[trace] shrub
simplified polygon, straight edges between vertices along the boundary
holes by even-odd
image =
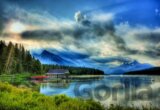
[[[99,103],[92,101],[89,100],[87,101],[75,98],[70,98],[64,95],[50,96],[46,96],[39,93],[26,88],[19,88],[9,85],[11,84],[5,83],[1,83],[0,81],[0,110],[104,110],[104,109]]]

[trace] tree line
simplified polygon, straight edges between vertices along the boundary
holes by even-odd
[[[10,74],[25,73],[23,72],[30,73],[35,73],[39,74],[42,73],[42,66],[39,60],[37,60],[33,57],[31,55],[29,51],[25,50],[26,49],[22,46],[24,45],[18,44],[14,44],[11,42],[10,41],[7,45],[4,41],[0,41],[0,74],[4,74],[6,73]]]
[[[104,74],[104,72],[100,70],[92,68],[82,67],[76,67],[68,66],[54,65],[44,65],[44,71],[46,72],[50,69],[66,69],[70,71],[68,72],[72,75],[100,75]]]
[[[104,74],[103,71],[96,69],[81,67],[72,67],[68,66],[54,65],[47,65],[41,64],[39,60],[34,58],[30,53],[29,51],[25,50],[24,46],[20,44],[14,44],[11,42],[10,41],[7,45],[4,41],[0,41],[0,74],[10,74],[25,73],[42,74],[46,73],[49,69],[68,69],[71,75],[72,74]]]

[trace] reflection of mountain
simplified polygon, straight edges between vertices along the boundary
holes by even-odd
[[[135,71],[125,73],[125,75],[160,75],[160,67],[153,67],[155,68],[145,69],[147,70]]]
[[[99,69],[104,71],[105,73],[110,74],[122,74],[131,71],[135,71],[147,69],[153,67],[149,64],[142,64],[135,60],[129,60],[129,61],[123,58],[124,59],[119,58],[122,63],[118,65],[114,66],[109,66],[108,64],[113,61],[115,61],[115,59],[111,58],[107,58],[106,62],[107,61],[110,61],[107,63],[106,64],[104,59],[102,63],[102,60],[100,63],[95,60],[92,59],[87,55],[79,53],[67,51],[53,51],[43,50],[40,54],[34,53],[32,54],[33,56],[41,61],[41,63],[46,64],[51,64],[64,65],[69,66],[82,67],[86,67]]]

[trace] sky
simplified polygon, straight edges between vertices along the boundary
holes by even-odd
[[[78,61],[82,61],[85,65],[85,61],[93,61],[98,65],[105,65],[103,66],[122,64],[129,59],[133,61],[135,60],[141,63],[147,63],[156,66],[160,66],[160,0],[1,0],[0,7],[0,40],[4,40],[7,42],[11,41],[15,43],[20,43],[24,45],[26,49],[35,52],[45,49],[58,51],[59,53],[68,52],[67,54],[78,53],[88,56],[83,59],[76,57]]]

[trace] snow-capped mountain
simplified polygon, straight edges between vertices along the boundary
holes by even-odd
[[[54,64],[70,66],[81,67],[87,67],[99,69],[104,71],[105,73],[110,74],[121,74],[132,71],[143,70],[150,68],[154,67],[153,66],[149,64],[145,63],[139,63],[138,61],[134,60],[129,60],[120,59],[125,61],[122,64],[114,66],[113,67],[105,64],[104,62],[101,62],[101,64],[97,63],[98,62],[90,58],[86,55],[80,54],[81,53],[69,52],[60,52],[54,51],[54,52],[46,50],[43,50],[42,52],[38,54],[39,53],[33,52],[32,54],[35,58],[40,60],[42,64]],[[112,60],[110,61],[114,60],[109,58],[106,60]]]
[[[135,60],[129,63],[125,63],[121,65],[116,67],[110,68],[107,69],[108,73],[113,74],[121,74],[132,71],[144,70],[150,68],[154,67],[153,66],[149,64],[145,63],[143,64],[138,62],[138,61]]]
[[[43,50],[41,54],[34,53],[32,54],[35,58],[40,60],[42,62],[40,63],[47,64],[51,64],[66,65],[72,65],[72,62],[69,61],[55,54],[45,50],[44,51]]]

